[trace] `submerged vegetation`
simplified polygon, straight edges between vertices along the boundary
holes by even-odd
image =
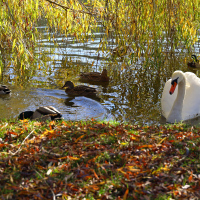
[[[128,124],[110,123],[91,120],[89,121],[69,122],[65,121],[53,122],[24,121],[0,121],[0,171],[0,195],[1,199],[89,199],[122,199],[126,200],[137,199],[175,199],[200,198],[199,193],[200,188],[199,175],[199,158],[200,132],[197,128],[184,125],[147,126],[143,127]]]

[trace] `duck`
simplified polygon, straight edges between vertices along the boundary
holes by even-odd
[[[9,94],[11,91],[7,86],[3,85],[1,85],[0,88],[0,95],[5,94]]]
[[[71,81],[66,81],[64,85],[61,89],[66,87],[65,91],[66,93],[67,94],[71,96],[87,96],[85,97],[89,96],[89,97],[91,96],[95,97],[96,95],[96,88],[90,87],[85,85],[81,85],[75,86],[74,85]]]
[[[20,114],[18,118],[21,120],[27,119],[43,121],[49,120],[49,121],[53,120],[62,119],[62,114],[57,109],[52,106],[42,106],[38,108],[34,111],[25,111],[21,113]]]
[[[200,78],[197,77],[194,73],[190,72],[185,72],[185,73],[179,70],[177,70],[172,74],[172,78],[168,80],[165,84],[162,94],[161,101],[162,115],[166,118],[166,122],[172,123],[179,122],[196,118],[200,115]]]
[[[95,72],[88,72],[84,73],[86,72],[80,72],[82,73],[78,76],[80,76],[80,80],[87,81],[102,82],[109,82],[109,77],[107,75],[107,70],[104,68],[102,72],[103,73]]]
[[[130,45],[122,45],[124,46],[119,46],[115,47],[112,51],[112,56],[115,57],[121,57],[121,58],[127,54],[127,53],[131,51]]]
[[[192,62],[189,62],[187,63],[188,67],[195,68],[200,68],[200,65],[199,60],[198,60],[196,55],[192,55],[191,58],[192,58]]]

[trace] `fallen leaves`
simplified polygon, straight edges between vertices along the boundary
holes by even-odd
[[[63,159],[75,160],[79,160],[80,158],[70,156],[64,156],[66,157],[57,158],[62,160]]]
[[[58,122],[30,122],[25,120],[13,123],[10,129],[6,130],[10,122],[2,123],[0,126],[4,134],[0,142],[0,196],[5,199],[87,199],[91,198],[96,199],[155,199],[163,196],[163,193],[166,198],[183,199],[191,196],[200,198],[198,191],[200,190],[199,161],[200,131],[196,128],[190,128],[186,129],[179,126],[143,127],[128,125],[113,125],[109,123],[102,123],[94,121],[80,122],[68,122],[64,121]]]

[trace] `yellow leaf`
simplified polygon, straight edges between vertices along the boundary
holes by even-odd
[[[178,24],[180,24],[184,21],[184,17],[182,17],[180,23]]]
[[[103,181],[99,183],[96,184],[99,185],[103,185],[107,182]]]
[[[132,140],[138,141],[138,139],[137,138],[132,136],[132,137],[129,138]]]
[[[10,180],[12,184],[14,182],[13,179],[12,175],[10,175]]]
[[[84,135],[82,135],[78,138],[76,139],[75,143],[76,143],[86,135],[85,133]]]
[[[161,169],[161,170],[168,171],[169,171],[169,168],[168,167],[164,167],[162,168]]]
[[[127,198],[128,192],[129,194],[129,189],[127,187],[127,191],[126,189],[125,193],[123,197],[123,200],[126,200]]]
[[[68,200],[72,198],[66,194],[63,194],[62,197],[63,200]]]
[[[125,142],[127,143],[124,142],[120,144],[123,145],[127,145],[129,143]]]
[[[128,170],[130,170],[132,172],[140,172],[141,170],[140,169],[136,169],[132,167],[134,166],[127,166]]]
[[[25,123],[29,121],[28,119],[23,119],[25,120],[19,120],[24,123]]]
[[[71,156],[67,157],[71,160],[79,160],[79,158],[75,157],[69,157]]]
[[[126,174],[123,170],[123,168],[119,168],[119,169],[116,170],[122,173],[125,174]]]
[[[152,145],[143,145],[138,147],[139,149],[144,148],[152,148],[154,146]]]
[[[159,143],[160,144],[168,137],[166,137],[162,139]]]
[[[95,183],[94,185],[86,186],[84,187],[86,188],[90,191],[94,192],[99,190],[100,189]]]
[[[12,49],[14,49],[16,43],[16,39],[14,39],[13,42]]]
[[[80,159],[76,157],[66,156],[65,157],[57,158],[60,159],[67,159],[74,160],[78,160]]]

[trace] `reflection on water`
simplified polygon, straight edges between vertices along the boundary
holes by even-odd
[[[195,126],[193,125],[200,127],[200,117],[195,117],[197,118],[189,119],[181,122],[185,124]],[[162,115],[161,114],[160,123],[161,124],[166,124],[167,122],[166,123],[166,118]]]
[[[11,90],[13,91],[11,95],[4,95],[0,97],[0,104],[3,105],[4,103],[4,108],[2,105],[0,108],[1,118],[8,118],[12,117],[17,118],[19,114],[24,111],[35,111],[38,107],[43,106],[52,106],[59,110],[62,114],[65,119],[70,120],[82,120],[94,118],[100,120],[105,120],[114,119],[108,110],[99,102],[89,98],[83,97],[69,97],[65,94],[64,90],[40,89],[34,89],[30,91],[28,90],[18,90],[14,88]]]
[[[186,65],[192,53],[188,53],[183,49],[179,49],[175,52],[168,52],[164,47],[162,52],[153,52],[147,56],[135,58],[126,63],[119,61],[108,62],[109,60],[106,56],[106,51],[97,51],[103,34],[98,32],[93,33],[95,37],[94,41],[89,40],[86,44],[75,42],[73,37],[66,37],[58,36],[49,41],[45,30],[45,26],[41,26],[37,28],[41,33],[41,39],[37,41],[39,45],[35,52],[39,57],[47,66],[40,66],[31,76],[26,76],[26,89],[16,88],[12,85],[24,81],[17,79],[12,66],[4,71],[4,78],[2,82],[4,84],[8,83],[12,90],[11,95],[4,97],[0,97],[0,118],[6,118],[15,117],[21,112],[27,110],[34,110],[40,106],[53,106],[63,113],[64,119],[77,120],[91,118],[91,117],[101,119],[107,118],[108,119],[112,118],[118,121],[128,121],[134,123],[141,124],[145,123],[150,124],[160,123],[161,110],[160,101],[163,87],[166,81],[170,78],[173,71],[177,70],[190,71]],[[81,84],[78,77],[79,73],[93,71],[102,72],[103,68],[107,68],[110,79],[109,84],[85,83],[86,85],[97,88],[99,100],[90,99],[83,97],[69,98],[63,90],[58,89],[68,80],[72,81],[77,85]],[[194,51],[199,53],[200,47],[195,44]],[[53,39],[60,43],[58,46],[54,46]],[[43,56],[40,57],[40,52],[44,52]],[[33,87],[36,89],[31,89]]]
[[[107,119],[105,120],[114,119],[106,108],[98,102],[89,98],[83,97],[76,97],[74,98],[66,99],[65,101],[65,105],[67,105],[64,112],[66,113],[64,117],[65,119],[70,120],[77,120],[88,119],[92,118],[102,120]]]

